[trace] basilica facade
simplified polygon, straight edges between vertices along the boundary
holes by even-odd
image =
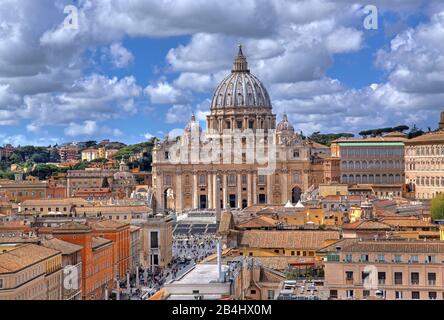
[[[174,210],[179,213],[191,210],[215,210],[218,205],[222,208],[243,208],[256,204],[284,204],[288,202],[297,203],[304,192],[330,179],[326,171],[328,165],[329,148],[310,141],[297,133],[285,114],[282,120],[277,123],[270,98],[264,85],[249,71],[247,60],[239,46],[239,51],[235,59],[231,73],[221,81],[214,93],[209,114],[206,120],[206,129],[203,130],[193,116],[187,125],[182,136],[174,141],[167,138],[157,142],[153,149],[152,171],[155,206],[157,210]]]

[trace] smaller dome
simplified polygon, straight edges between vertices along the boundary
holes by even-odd
[[[280,132],[285,131],[289,131],[294,132],[294,128],[290,122],[289,123],[287,115],[288,114],[284,113],[283,118],[277,125],[276,131]]]

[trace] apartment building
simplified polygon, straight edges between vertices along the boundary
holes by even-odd
[[[6,250],[0,254],[0,300],[58,300],[62,299],[62,255],[60,251],[29,243],[16,246],[10,250]]]
[[[444,242],[438,241],[423,241],[398,239],[394,240],[374,240],[344,239],[318,251],[319,254],[325,254],[325,282],[328,287],[330,299],[370,299],[376,297],[389,300],[444,300]]]

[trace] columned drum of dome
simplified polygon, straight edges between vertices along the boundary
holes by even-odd
[[[248,68],[248,62],[242,51],[242,47],[239,45],[239,51],[234,61],[231,73],[223,79],[216,89],[212,99],[211,108],[211,112],[207,119],[207,127],[211,130],[215,130],[219,132],[225,129],[274,129],[276,118],[272,111],[272,106],[268,92],[264,86],[257,77],[252,74]]]

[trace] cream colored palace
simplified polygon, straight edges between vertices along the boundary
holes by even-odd
[[[276,126],[276,116],[272,110],[272,105],[266,89],[260,81],[249,71],[246,58],[239,45],[239,52],[235,59],[231,73],[217,86],[212,100],[211,109],[206,121],[206,131],[202,130],[193,116],[179,139],[173,141],[167,138],[161,142],[157,142],[153,150],[153,185],[156,210],[170,209],[180,213],[191,210],[215,210],[219,201],[220,208],[243,208],[256,204],[284,204],[288,202],[297,203],[303,192],[331,179],[324,176],[325,160],[329,154],[329,148],[303,138],[297,134],[285,115]],[[273,171],[265,174],[261,170],[265,165],[256,161],[247,161],[250,154],[256,154],[247,146],[246,139],[241,139],[242,151],[241,160],[228,163],[221,160],[222,154],[213,154],[218,161],[207,163],[191,160],[193,156],[200,154],[207,144],[219,139],[222,146],[226,141],[226,133],[232,133],[230,139],[236,139],[246,131],[255,133],[264,131],[265,150],[272,151],[275,158]],[[186,160],[179,163],[171,161],[173,147],[180,150],[191,148]],[[197,132],[197,138],[193,145],[192,132]],[[224,139],[219,138],[224,135]]]

